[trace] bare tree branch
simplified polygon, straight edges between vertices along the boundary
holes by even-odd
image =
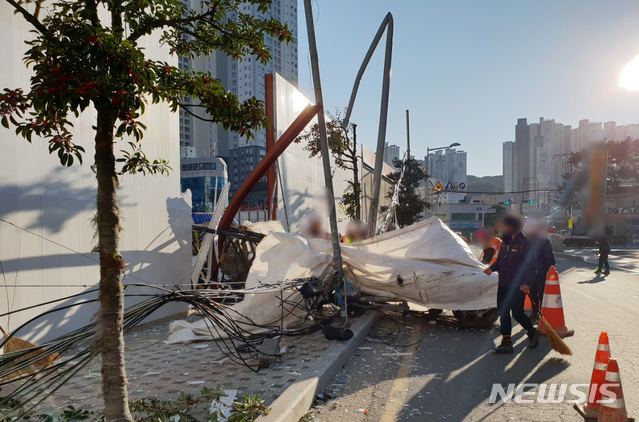
[[[41,8],[41,6],[44,0],[37,0],[36,3],[36,8],[34,13],[34,17],[37,19],[39,19],[39,15]]]
[[[187,107],[194,106],[188,104],[178,103],[186,113],[202,121],[206,122],[215,123],[219,123],[219,122],[212,119],[207,119],[200,116],[194,113],[187,108]]]
[[[43,35],[47,35],[48,31],[46,27],[40,22],[36,16],[32,14],[14,0],[5,0],[12,6],[30,23]],[[36,5],[37,12],[39,13],[39,9]]]

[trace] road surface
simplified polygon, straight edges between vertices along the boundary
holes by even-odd
[[[489,397],[494,383],[501,383],[506,390],[508,384],[532,383],[587,384],[590,380],[600,331],[608,331],[612,355],[618,359],[627,406],[631,417],[639,415],[639,275],[616,270],[609,277],[594,277],[592,266],[577,258],[560,258],[558,266],[567,326],[575,330],[575,335],[565,340],[575,355],[565,358],[552,351],[545,336],[537,349],[529,351],[524,333],[517,324],[514,329],[515,354],[502,356],[489,353],[500,339],[498,327],[485,330],[460,330],[445,314],[436,321],[421,315],[402,317],[386,316],[326,391],[332,398],[316,405],[307,416],[308,420],[337,422],[342,421],[424,421],[437,420],[460,421],[584,421],[567,402],[519,404],[514,402],[489,404]],[[529,389],[537,396],[540,386]],[[388,336],[390,329],[398,336]],[[576,398],[567,392],[566,399]],[[398,356],[386,356],[394,353],[404,353]]]
[[[613,245],[609,258],[609,262],[613,271],[616,269],[624,269],[639,275],[639,248],[635,247],[626,247]],[[595,254],[598,248],[593,246],[593,247],[570,247],[565,248],[564,253],[581,258],[593,265],[593,268],[597,266],[598,258]]]

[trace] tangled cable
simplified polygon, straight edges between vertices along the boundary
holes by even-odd
[[[156,287],[162,291],[158,294],[135,293],[125,295],[129,297],[144,297],[143,301],[126,309],[123,315],[123,331],[127,333],[163,306],[175,302],[187,303],[203,318],[212,337],[219,340],[214,342],[222,353],[232,361],[244,365],[254,371],[258,371],[258,347],[265,337],[304,335],[321,327],[317,324],[330,319],[331,315],[325,316],[317,303],[311,303],[300,296],[297,289],[303,281],[292,281],[283,283],[233,291],[196,290],[174,291],[145,284],[129,284],[135,286]],[[75,303],[58,307],[43,313],[23,324],[3,341],[0,346],[10,345],[14,342],[22,342],[30,347],[9,350],[0,356],[0,388],[10,385],[13,389],[8,395],[0,398],[0,408],[16,401],[23,403],[33,403],[27,411],[18,415],[17,410],[6,416],[23,416],[32,411],[88,364],[100,353],[96,346],[98,322],[94,322],[69,333],[39,345],[32,345],[16,337],[17,333],[43,316],[56,312],[98,301],[98,299],[82,299]],[[232,307],[222,303],[229,293],[238,295],[276,293],[282,309],[280,316],[275,320],[259,324]],[[293,314],[299,318],[299,324],[295,324],[296,328],[284,328],[283,320]],[[48,303],[60,302],[69,298],[62,298]],[[29,307],[12,312],[22,312]]]

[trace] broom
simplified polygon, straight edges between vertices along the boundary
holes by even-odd
[[[0,331],[3,335],[5,340],[3,349],[5,353],[17,352],[29,349],[34,349],[34,351],[24,355],[14,360],[13,365],[27,360],[39,354],[46,352],[46,348],[37,345],[17,337],[11,337],[0,325]],[[53,353],[38,360],[27,367],[18,370],[3,378],[5,381],[21,377],[21,376],[34,373],[49,366],[59,357],[58,353]]]
[[[547,336],[552,349],[560,354],[565,355],[572,356],[572,352],[570,348],[556,332],[551,325],[543,316],[539,310],[538,314],[540,318],[540,322],[544,327],[546,336]],[[534,299],[528,294],[532,304]],[[539,309],[539,305],[535,308]],[[535,303],[538,305],[536,301]]]
[[[540,322],[544,324],[545,333],[553,350],[563,355],[572,356],[572,352],[570,348],[556,332],[552,327],[550,323],[539,313],[540,318]]]

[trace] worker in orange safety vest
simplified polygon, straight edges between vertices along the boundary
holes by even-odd
[[[483,228],[479,228],[474,234],[475,239],[482,249],[483,251],[480,257],[481,262],[489,266],[497,262],[502,242],[499,238],[495,236],[494,232],[495,231]]]

